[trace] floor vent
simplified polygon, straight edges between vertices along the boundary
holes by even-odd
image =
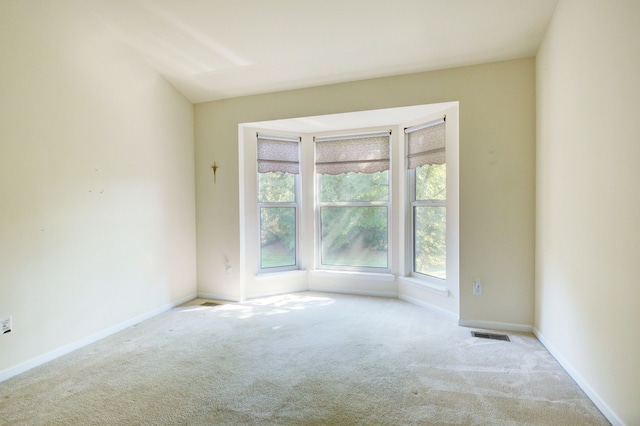
[[[220,303],[210,302],[205,302],[200,305],[202,306],[207,306],[209,307],[218,306],[222,305]]]
[[[509,337],[506,335],[500,334],[496,334],[483,332],[479,332],[473,331],[471,333],[473,337],[489,339],[495,340],[506,341],[510,341]]]

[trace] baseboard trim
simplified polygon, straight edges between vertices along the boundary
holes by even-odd
[[[158,315],[195,298],[197,294],[190,295],[120,323],[76,341],[65,345],[54,350],[21,363],[0,372],[0,383],[27,371],[81,348],[139,323]]]
[[[245,294],[245,301],[258,298],[275,296],[282,295],[298,293],[307,291],[307,287],[306,286],[298,288],[269,292],[253,294]]]
[[[520,332],[531,333],[533,332],[533,326],[524,324],[508,323],[489,321],[472,320],[464,319],[458,319],[458,325],[466,327],[489,329]]]
[[[422,291],[426,291],[432,293],[445,297],[448,297],[450,293],[445,284],[437,285],[431,282],[411,277],[398,277],[401,284],[413,287]]]
[[[363,290],[341,289],[314,287],[313,286],[308,288],[308,291],[311,291],[325,293],[346,294],[366,296],[380,297],[393,298],[398,298],[398,292],[373,291]]]
[[[198,298],[212,299],[217,300],[233,302],[238,302],[241,300],[238,298],[227,295],[224,295],[216,293],[200,292],[198,292],[197,295]]]
[[[573,367],[545,337],[535,326],[533,329],[533,333],[542,344],[585,393],[608,420],[613,426],[624,426],[625,424],[600,396],[578,372]]]
[[[444,317],[454,322],[458,322],[458,316],[454,313],[416,298],[402,294],[399,294],[398,298],[407,302],[424,308],[434,313]]]

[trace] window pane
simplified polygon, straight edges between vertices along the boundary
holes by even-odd
[[[439,206],[414,206],[414,271],[421,274],[430,275],[439,278],[446,279],[446,208]]]
[[[276,172],[269,172],[267,173],[258,173],[258,201],[262,203],[285,202],[295,202],[295,175],[290,173]]]
[[[431,165],[424,165],[415,169],[415,174],[416,190],[415,199],[420,201],[423,200],[446,200],[446,164],[435,164]]]
[[[261,268],[292,266],[296,264],[296,215],[294,207],[270,207],[260,209],[261,264]]]
[[[387,207],[331,207],[321,207],[321,230],[322,234],[321,251],[321,264],[326,265],[383,268],[388,268],[387,254],[388,234],[387,230],[388,218]]]
[[[389,186],[388,171],[384,171],[373,173],[350,173],[334,175],[319,174],[318,177],[320,188],[320,202],[343,202],[360,201],[364,202],[379,201],[386,201],[389,197]]]

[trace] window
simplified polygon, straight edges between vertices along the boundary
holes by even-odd
[[[370,294],[403,294],[457,313],[459,308],[459,247],[458,102],[284,119],[238,124],[240,244],[237,271],[240,296],[244,298],[298,291],[307,289]],[[444,144],[426,156],[441,155],[443,161],[427,161],[423,164],[413,164],[419,156],[413,150],[407,159],[407,146],[410,135],[419,129],[408,127],[442,118],[446,114],[446,166]],[[283,155],[273,157],[261,155],[257,146],[258,139],[283,140]],[[270,167],[279,162],[296,165],[293,170]],[[412,192],[410,176],[414,180]]]
[[[289,269],[297,268],[298,263],[298,223],[299,197],[298,193],[300,168],[299,163],[299,138],[288,138],[258,134],[257,156],[258,166],[258,202],[260,230],[260,270]]]
[[[319,266],[328,268],[367,270],[389,270],[389,257],[388,250],[390,209],[389,172],[390,159],[389,154],[390,132],[315,139],[316,158],[318,222],[319,234]]]
[[[406,129],[407,137],[407,161],[410,184],[409,183],[411,216],[411,249],[413,265],[412,270],[413,274],[426,275],[441,279],[446,279],[446,171],[445,148],[445,122],[443,118],[431,123]]]

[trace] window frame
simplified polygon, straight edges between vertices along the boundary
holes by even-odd
[[[320,200],[321,192],[320,174],[316,173],[315,162],[313,171],[314,177],[314,198],[315,212],[314,216],[315,228],[315,270],[355,272],[384,274],[392,272],[392,252],[393,200],[393,141],[394,131],[387,128],[383,132],[389,132],[388,139],[390,157],[389,166],[387,170],[388,186],[388,193],[386,201],[372,201],[368,202],[360,201],[324,201]],[[386,260],[386,267],[376,267],[322,264],[322,207],[385,207],[387,214],[387,224],[386,235],[387,239]],[[347,139],[353,135],[358,135],[370,133],[373,134],[382,132],[377,128],[370,128],[360,132],[355,133],[351,132],[338,135]],[[313,138],[320,138],[326,136],[321,134],[315,134]],[[315,154],[315,142],[314,144],[314,156]]]
[[[258,251],[257,262],[257,270],[258,274],[268,274],[295,270],[299,270],[301,265],[300,256],[300,225],[301,221],[300,217],[301,213],[301,181],[302,167],[300,167],[300,173],[291,173],[294,178],[294,201],[290,202],[260,202],[260,173],[258,170],[256,161],[256,171],[255,176],[256,192],[255,197],[257,205],[257,223],[258,227],[257,240]],[[294,208],[295,244],[294,257],[295,255],[295,261],[293,265],[289,265],[268,267],[263,267],[262,262],[262,246],[261,242],[262,226],[262,208]],[[301,152],[301,139],[298,143],[298,157],[300,160]],[[289,136],[284,136],[281,138],[294,139]],[[281,136],[273,136],[271,137],[277,138]],[[267,138],[271,136],[264,137]]]
[[[416,229],[416,220],[415,207],[443,207],[445,210],[445,230],[447,225],[446,221],[447,201],[447,197],[443,200],[417,200],[416,197],[417,186],[416,179],[416,169],[409,169],[407,171],[409,175],[409,215],[410,219],[409,232],[409,236],[411,259],[411,265],[410,276],[421,279],[436,280],[439,282],[446,282],[446,276],[443,278],[428,274],[423,273],[416,271],[415,235]],[[445,254],[448,241],[445,238]],[[447,262],[445,256],[445,274]],[[445,179],[447,179],[447,175],[445,173]]]
[[[406,247],[408,251],[409,255],[407,275],[412,278],[425,282],[430,282],[438,286],[446,285],[449,277],[449,247],[451,234],[448,229],[449,225],[449,211],[450,167],[446,166],[445,178],[446,196],[444,200],[417,200],[416,168],[408,169],[409,164],[407,156],[409,152],[409,129],[416,129],[412,131],[418,131],[422,127],[427,127],[442,119],[445,125],[445,137],[444,144],[445,160],[444,165],[448,164],[449,151],[448,140],[446,133],[447,125],[446,114],[443,118],[438,118],[433,121],[424,121],[405,128],[404,137],[404,168],[407,183],[406,190],[405,215],[408,225],[405,229],[405,241],[408,243]],[[427,274],[416,271],[416,242],[415,238],[416,228],[416,207],[443,207],[445,211],[445,278]]]

